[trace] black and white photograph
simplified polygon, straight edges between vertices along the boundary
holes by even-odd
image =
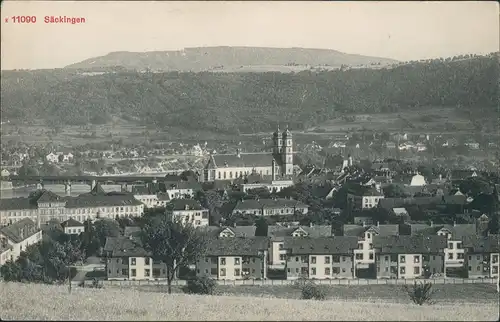
[[[201,321],[495,321],[499,320],[500,194],[500,5],[495,1],[37,1],[8,0],[1,3],[0,200],[0,320]]]

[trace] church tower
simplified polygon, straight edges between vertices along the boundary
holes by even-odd
[[[293,173],[293,146],[292,135],[288,128],[283,132],[282,137],[282,142],[283,140],[282,147],[281,159],[282,161],[282,173],[288,175],[292,175]]]
[[[281,139],[280,134],[279,125],[277,129],[273,134],[272,140],[273,142],[273,154],[274,156],[278,156],[281,154],[282,144],[282,137]]]

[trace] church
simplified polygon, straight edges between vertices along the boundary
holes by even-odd
[[[200,177],[200,182],[211,182],[221,180],[232,180],[245,177],[253,173],[258,174],[264,177],[269,176],[274,180],[280,178],[291,177],[293,174],[293,142],[291,132],[287,129],[280,134],[279,126],[272,136],[272,141],[273,145],[272,152],[258,153],[242,153],[238,148],[235,154],[217,154],[211,155]]]

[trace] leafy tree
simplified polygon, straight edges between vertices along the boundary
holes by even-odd
[[[471,178],[469,178],[462,181],[459,186],[460,191],[465,194],[469,194],[470,196],[475,197],[481,194],[488,194],[492,193],[492,190],[489,183],[486,181],[482,179],[475,177]]]
[[[171,285],[174,278],[178,272],[180,267],[183,267],[195,262],[203,256],[208,242],[206,235],[189,224],[184,224],[179,221],[164,216],[150,218],[144,224],[142,228],[143,230],[142,239],[145,249],[149,251],[153,254],[153,259],[162,261],[166,266],[167,289],[169,294],[171,293]]]
[[[18,173],[21,176],[38,176],[39,174],[38,170],[30,165],[24,164],[19,168]]]
[[[255,236],[268,236],[268,224],[265,218],[261,216],[255,222],[256,229],[255,234]]]
[[[222,217],[221,213],[221,209],[224,203],[222,196],[216,191],[212,190],[206,191],[197,191],[195,195],[195,199],[199,201],[202,206],[203,207],[209,210],[210,221],[210,225],[217,225],[220,221]]]
[[[389,185],[383,188],[384,196],[390,198],[403,198],[408,197],[408,195],[400,185],[392,184]]]
[[[420,305],[427,304],[425,303],[432,304],[431,299],[434,293],[432,289],[432,283],[417,283],[415,280],[413,287],[409,289],[408,285],[404,285],[404,289],[408,294],[410,298],[415,304]]]

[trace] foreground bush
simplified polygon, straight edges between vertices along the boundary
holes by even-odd
[[[196,277],[195,279],[189,280],[188,280],[186,285],[182,288],[185,293],[192,294],[198,294],[213,295],[215,291],[217,285],[214,279],[212,279],[205,277]]]
[[[422,305],[426,303],[431,304],[432,304],[431,300],[433,293],[432,287],[432,283],[417,283],[415,280],[413,287],[408,287],[408,285],[404,285],[404,288],[410,297],[410,298],[415,304]]]
[[[301,293],[301,298],[304,299],[325,300],[326,298],[326,291],[324,287],[320,285],[316,285],[313,281],[302,278],[300,279],[299,279],[295,282],[295,286],[300,289]]]

